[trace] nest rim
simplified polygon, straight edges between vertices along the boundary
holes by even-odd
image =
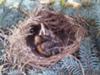
[[[70,54],[71,54],[75,53],[78,49],[80,45],[80,43],[83,39],[85,35],[86,31],[81,25],[77,23],[76,26],[77,32],[75,33],[76,37],[75,36],[76,40],[74,40],[73,44],[69,45],[70,46],[65,47],[65,50],[58,54],[48,57],[49,58],[43,57],[38,57],[33,54],[29,52],[31,54],[27,54],[25,59],[23,60],[25,61],[19,61],[25,64],[22,64],[24,65],[17,63],[22,66],[21,69],[27,65],[28,65],[38,68],[43,68],[47,67],[51,65],[53,65],[63,58],[64,57]],[[19,34],[21,35],[26,34],[28,30],[29,30],[31,25],[32,25],[32,23],[37,25],[37,24],[36,20],[32,19],[35,17],[31,17],[29,18],[23,22],[19,24],[18,23],[18,27],[15,27],[13,30],[14,34],[8,37],[9,42],[13,43],[11,45],[12,49],[14,47],[12,46],[16,43],[15,42],[19,40],[20,41],[20,38],[24,37],[23,38],[23,39],[21,39],[22,42],[24,40],[24,44],[25,42],[25,38],[27,35],[16,37],[18,38],[13,37]],[[8,47],[6,48],[8,48],[6,54],[7,54],[6,59],[7,57],[6,61],[10,61],[8,62],[13,63],[14,66],[15,64],[11,58],[12,57],[14,57],[13,53],[14,51]],[[69,17],[65,15],[66,19],[67,18]],[[14,40],[12,39],[18,39],[16,40],[12,41]],[[21,53],[23,54],[26,52]],[[17,55],[16,53],[15,56]],[[53,13],[55,13],[54,11]],[[72,20],[72,17],[71,18]],[[25,62],[26,61],[28,62]]]

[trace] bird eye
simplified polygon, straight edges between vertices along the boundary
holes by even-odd
[[[27,46],[29,46],[31,48],[35,47],[34,46],[34,39],[35,37],[39,32],[41,28],[40,25],[31,25],[31,30],[30,28],[29,33],[31,33],[31,35],[28,35],[26,38],[26,42]]]

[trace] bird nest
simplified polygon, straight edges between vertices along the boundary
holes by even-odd
[[[75,51],[77,51],[80,45],[81,40],[83,39],[85,34],[85,30],[82,26],[84,23],[83,19],[78,17],[74,17],[66,15],[64,15],[60,13],[50,10],[45,9],[41,9],[33,14],[30,14],[30,15],[25,21],[20,23],[15,27],[12,29],[11,30],[12,34],[7,37],[8,43],[9,43],[6,48],[6,55],[5,62],[11,66],[13,66],[13,68],[17,68],[22,69],[27,66],[29,66],[39,68],[47,67],[54,64],[64,57],[68,55],[69,54],[75,53]]]

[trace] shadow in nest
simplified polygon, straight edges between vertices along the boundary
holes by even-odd
[[[26,38],[27,44],[27,45],[31,47],[33,52],[40,54],[40,55],[48,57],[59,53],[63,51],[65,46],[67,46],[73,44],[74,40],[76,40],[75,33],[74,24],[71,24],[69,19],[68,19],[63,15],[59,13],[56,13],[45,10],[41,10],[43,11],[39,11],[36,15],[37,16],[42,16],[39,19],[40,24],[36,25],[32,25],[31,30],[30,28],[30,33],[32,33],[32,35],[30,35]]]
[[[34,26],[30,29],[30,33],[32,33],[32,35],[27,36],[26,39],[27,45],[30,46],[31,49],[33,53],[36,53],[34,54],[38,55],[46,57],[49,57],[56,54],[60,53],[63,49],[63,44],[60,39],[57,38],[53,33],[54,32],[51,32],[48,28],[48,30],[44,28],[45,32],[42,31],[41,25],[37,25],[39,26]]]

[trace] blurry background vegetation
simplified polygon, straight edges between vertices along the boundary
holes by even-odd
[[[88,75],[100,75],[100,1],[98,0],[53,0],[53,2],[51,6],[53,9],[62,13],[70,15],[75,15],[79,14],[89,21],[89,23],[87,27],[89,33],[88,35],[82,43],[80,47],[80,49],[78,53],[77,51],[77,56],[81,62],[85,71],[85,74]],[[20,21],[24,20],[25,16],[26,18],[25,11],[26,13],[31,12],[35,9],[39,7],[39,0],[0,0],[0,26],[1,28],[5,28],[9,27],[14,26]],[[68,72],[68,71],[72,73],[72,75],[82,75],[82,73],[78,67],[79,64],[78,63],[74,58],[66,57],[59,62],[53,67],[52,68],[40,71],[35,70],[31,70],[27,72],[27,75],[67,75],[65,74],[69,75]],[[3,55],[4,51],[1,39],[0,42],[0,66],[3,62]],[[21,72],[17,70],[12,70],[10,71],[9,71],[8,75],[23,75],[22,72]],[[50,1],[48,0],[42,0],[42,3],[45,3],[45,1]],[[2,67],[1,65],[0,68]]]

